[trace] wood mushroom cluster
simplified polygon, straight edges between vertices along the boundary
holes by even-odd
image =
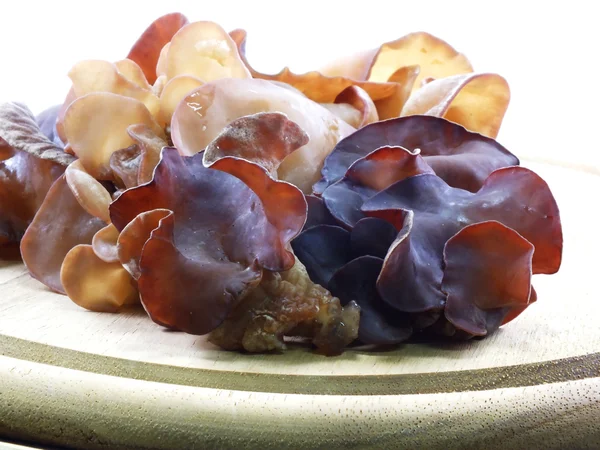
[[[447,43],[427,33],[412,33],[374,49],[335,61],[322,69],[298,75],[285,68],[273,76],[253,70],[246,56],[244,30],[226,31],[214,22],[190,22],[176,12],[157,19],[136,42],[125,59],[114,62],[92,60],[77,62],[68,74],[73,84],[63,103],[35,117],[24,105],[10,103],[0,106],[0,252],[19,245],[21,257],[33,277],[80,306],[93,311],[116,312],[140,302],[152,320],[165,327],[194,334],[209,334],[211,341],[226,349],[260,352],[285,349],[285,336],[306,337],[323,353],[336,354],[352,343],[397,344],[419,331],[458,337],[484,336],[516,317],[537,298],[530,279],[534,273],[556,273],[561,263],[562,235],[558,208],[546,183],[495,140],[510,99],[508,83],[498,74],[475,73],[469,61]]]

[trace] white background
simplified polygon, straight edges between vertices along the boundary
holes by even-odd
[[[490,71],[502,74],[511,85],[512,99],[499,140],[514,153],[586,164],[600,173],[600,73],[598,69],[600,54],[600,18],[592,1],[447,1],[419,0],[373,1],[238,1],[124,1],[3,1],[0,34],[1,66],[0,101],[15,100],[26,102],[35,113],[62,100],[70,85],[66,74],[74,62],[83,59],[121,60],[140,34],[153,19],[167,12],[181,11],[191,20],[214,20],[229,30],[240,27],[249,31],[247,51],[250,62],[259,70],[276,72],[286,65],[297,71],[314,70],[334,56],[372,47],[414,31],[427,31],[443,39],[468,56],[477,71]]]

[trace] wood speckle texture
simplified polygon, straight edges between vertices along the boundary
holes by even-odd
[[[408,344],[386,351],[349,350],[339,357],[327,358],[299,345],[284,354],[252,355],[225,352],[208,344],[204,338],[165,330],[154,324],[141,309],[121,314],[89,313],[32,279],[20,263],[0,262],[0,438],[38,444],[84,448],[278,448],[414,448],[443,449],[600,448],[600,300],[595,283],[598,277],[600,241],[593,205],[600,190],[600,177],[597,171],[537,162],[523,161],[548,181],[561,209],[565,240],[563,266],[557,275],[533,277],[539,299],[523,315],[487,339],[457,344]]]

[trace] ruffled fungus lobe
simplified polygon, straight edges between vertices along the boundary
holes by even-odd
[[[259,165],[265,169],[271,177],[276,178],[278,169],[282,161],[290,154],[309,142],[309,137],[296,123],[290,120],[282,113],[275,112],[273,113],[260,113],[242,117],[231,122],[207,147],[203,155],[203,162],[205,166],[210,167],[225,157],[241,158]]]
[[[382,301],[376,289],[376,281],[381,269],[383,262],[382,258],[366,255],[352,260],[335,272],[328,285],[329,290],[340,298],[343,306],[354,300],[360,308],[360,325],[357,338],[364,344],[385,345],[395,344],[403,342],[411,336],[413,331],[408,315],[400,313]]]
[[[277,111],[285,114],[312,138],[309,142],[288,156],[282,163],[278,171],[279,178],[298,186],[304,193],[309,193],[312,185],[319,177],[319,173],[325,157],[342,138],[352,133],[354,129],[318,104],[293,91],[264,80],[250,79],[235,79],[229,78],[207,83],[191,93],[180,103],[175,112],[171,125],[171,135],[174,145],[183,155],[192,155],[202,150],[233,120],[240,117],[261,112]]]
[[[382,44],[379,48],[362,52],[333,62],[320,71],[325,74],[331,76],[343,76],[358,80],[367,80],[373,82],[387,82],[400,68],[408,66],[419,66],[420,72],[414,81],[413,91],[419,89],[423,80],[429,78],[442,78],[454,75],[472,72],[472,66],[466,57],[459,53],[446,42],[430,34],[423,32],[415,32],[393,41]]]
[[[67,154],[44,135],[38,126],[33,115],[25,106],[14,103],[7,103],[0,106],[0,245],[11,243],[18,243],[36,214],[54,181],[63,173],[66,166],[75,159]]]
[[[90,244],[95,234],[106,225],[103,221],[87,213],[81,206],[69,187],[63,175],[53,184],[31,224],[27,229],[21,242],[21,252],[24,263],[32,276],[56,292],[65,293],[60,280],[60,272],[63,261],[68,252],[78,244]]]
[[[119,237],[119,231],[111,223],[97,232],[92,239],[92,248],[96,256],[103,261],[107,263],[111,263],[118,262],[119,260],[117,249],[117,241]]]
[[[529,304],[531,289],[532,261],[534,253],[534,246],[515,231],[495,221],[490,221],[467,226],[447,241],[444,250],[444,274],[441,288],[446,294],[445,316],[455,327],[475,335],[484,335],[498,328],[507,314],[507,310],[513,308],[520,310]]]
[[[160,155],[161,149],[167,145],[167,141],[162,137],[156,134],[153,129],[143,124],[136,124],[128,127],[127,132],[135,144],[127,148],[115,151],[110,157],[109,164],[114,176],[117,185],[127,188],[134,187],[149,182],[152,178],[154,170],[160,159]]]
[[[389,119],[399,117],[406,103],[410,96],[416,80],[420,72],[420,66],[406,66],[399,69],[390,77],[389,82],[394,83],[395,89],[393,94],[383,99],[375,101],[375,105],[378,112],[379,120]]]
[[[490,173],[499,168],[519,164],[519,159],[494,140],[469,131],[461,126],[441,118],[426,116],[410,116],[374,123],[361,129],[339,142],[325,161],[322,171],[323,179],[314,186],[314,193],[321,194],[330,185],[341,179],[352,164],[360,158],[364,157],[374,150],[384,146],[401,146],[410,150],[420,149],[422,157],[438,176],[452,186],[476,192]]]
[[[508,167],[494,172],[476,194],[450,187],[439,178],[430,174],[418,175],[399,182],[367,200],[362,208],[366,214],[384,219],[403,228],[389,250],[377,283],[379,292],[384,300],[396,309],[406,312],[420,312],[444,308],[446,294],[442,289],[442,279],[444,275],[443,253],[445,244],[466,226],[492,220],[497,221],[517,232],[535,247],[532,264],[533,273],[554,273],[559,269],[562,252],[562,235],[558,208],[548,187],[542,179],[527,169],[519,167]],[[497,277],[508,272],[498,272],[499,263],[489,258],[483,258],[471,261],[472,269],[492,271]],[[506,231],[503,235],[506,243],[519,241]],[[480,333],[481,329],[472,328],[464,330],[474,334]],[[505,258],[504,266],[509,268],[511,261]],[[496,285],[488,284],[487,288],[491,290]],[[472,230],[467,236],[476,236]],[[529,289],[524,301],[529,298]],[[484,245],[475,240],[478,246]]]
[[[130,64],[136,65],[131,61],[128,63],[122,63],[113,64],[109,62],[100,60],[87,60],[76,63],[74,67],[70,70],[69,75],[73,83],[72,88],[77,99],[88,94],[104,92],[116,94],[135,99],[143,103],[152,115],[157,115],[159,108],[159,101],[148,84],[140,86],[139,74],[137,74]],[[125,70],[125,75],[119,71],[119,66]],[[133,78],[129,79],[127,75]]]
[[[119,262],[108,263],[96,255],[91,245],[77,245],[68,252],[61,267],[60,279],[66,293],[71,300],[78,305],[91,311],[104,312],[114,312],[124,305],[136,302],[138,297],[137,290],[132,282],[130,275]]]
[[[288,247],[292,236],[289,225],[284,230],[269,220],[261,199],[239,179],[225,172],[204,168],[201,154],[190,157],[181,157],[175,148],[163,148],[161,160],[150,183],[125,191],[111,206],[111,218],[117,229],[122,230],[141,213],[158,209],[166,209],[173,212],[162,218],[144,245],[139,260],[139,275],[138,283],[142,302],[154,322],[195,334],[204,334],[217,327],[241,298],[261,281],[263,266],[275,271],[289,270],[294,261]],[[306,203],[302,214],[296,215],[299,219],[293,229],[300,230],[305,220]],[[264,177],[271,179],[264,170]]]
[[[412,152],[402,147],[381,147],[352,164],[346,173],[345,177],[330,186],[323,192],[322,197],[329,211],[343,226],[351,228],[365,216],[360,209],[364,201],[393,184],[406,178],[419,174],[434,173],[421,156],[419,151]]]
[[[428,115],[445,118],[461,125],[471,131],[479,133],[492,138],[496,137],[510,101],[510,92],[508,84],[504,78],[496,74],[465,74],[434,80],[428,83],[411,96],[402,109],[401,116],[420,115]]]
[[[143,71],[139,65],[132,60],[128,59],[124,59],[116,62],[114,64],[117,69],[119,74],[142,89],[152,91],[152,85],[148,81],[145,76]]]
[[[156,209],[138,214],[135,218],[124,227],[118,236],[117,243],[117,255],[119,260],[123,266],[132,276],[137,281],[141,275],[140,262],[143,248],[145,244],[151,236],[152,231],[158,228],[161,220],[172,214],[171,210],[163,209]]]
[[[330,280],[336,271],[352,259],[353,255],[351,244],[351,236],[349,232],[338,226],[330,225],[319,225],[310,228],[302,232],[292,243],[295,255],[305,266],[311,280],[324,287],[328,286]]]
[[[160,110],[158,120],[161,125],[170,125],[171,120],[178,104],[186,95],[195,89],[203,85],[204,81],[192,75],[179,75],[169,80],[165,85],[160,95]]]
[[[364,126],[379,120],[376,106],[371,98],[365,90],[357,86],[350,86],[343,90],[335,99],[334,104],[343,105],[348,105],[357,110],[359,114],[358,121],[349,124],[356,128],[361,128]]]
[[[147,126],[158,136],[165,139],[164,132],[154,119],[144,104],[134,99],[106,92],[88,94],[75,100],[66,111],[64,121],[64,129],[68,142],[88,173],[98,180],[111,180],[113,176],[109,163],[112,153],[120,149],[125,148],[134,143],[127,131],[128,126],[136,124],[143,124]]]
[[[319,225],[306,229],[292,243],[295,253],[300,261],[304,263],[312,281],[327,288],[334,295],[340,298],[342,306],[354,301],[360,306],[361,316],[358,337],[362,343],[379,345],[398,343],[407,339],[413,334],[408,314],[400,312],[383,302],[376,288],[376,281],[379,274],[388,248],[398,234],[394,227],[381,219],[373,218],[365,218],[358,222],[350,232],[337,226]]]
[[[112,153],[109,160],[109,165],[112,171],[115,185],[119,188],[130,188],[139,185],[138,178],[142,156],[142,151],[139,145],[134,144],[126,148],[118,150]]]
[[[236,45],[227,32],[220,26],[213,22],[201,21],[185,25],[173,36],[166,54],[166,72],[167,78],[171,79],[179,75],[191,75],[207,82],[223,78],[250,78],[251,76],[241,59]]]
[[[129,51],[127,58],[137,63],[142,70],[148,82],[153,85],[156,80],[157,76],[156,70],[161,51],[166,44],[170,42],[174,35],[184,26],[188,23],[188,19],[183,15],[179,13],[172,13],[160,17],[153,22],[144,32]]]
[[[411,65],[399,67],[385,82],[377,82],[367,81],[349,76],[329,76],[317,71],[313,71],[302,74],[295,74],[286,67],[276,74],[270,75],[258,72],[251,67],[245,56],[246,31],[237,29],[229,33],[237,45],[242,59],[254,78],[263,79],[292,86],[309,98],[341,114],[350,125],[360,127],[372,122],[375,111],[379,120],[399,117],[405,103],[411,94],[415,82],[421,71],[419,65]],[[375,108],[374,112],[368,104],[367,115],[368,119],[364,121],[360,119],[359,113],[364,116],[364,106],[358,107],[355,102],[339,102],[339,98],[344,96],[343,92],[353,87],[363,90]],[[335,104],[344,105],[341,109],[335,107]],[[354,106],[349,109],[350,104]]]
[[[261,73],[253,69],[249,64],[245,56],[246,31],[239,29],[230,32],[230,35],[237,45],[241,57],[253,78],[285,83],[292,86],[301,92],[307,97],[312,100],[319,103],[333,103],[340,94],[347,88],[353,86],[357,86],[367,92],[370,98],[374,101],[387,98],[394,94],[396,88],[394,84],[390,83],[377,83],[359,80],[351,77],[335,76],[327,76],[317,71],[313,71],[302,74],[295,74],[286,67],[277,74],[271,75]]]
[[[307,210],[307,219],[304,228],[307,229],[321,224],[330,225],[337,225],[338,223],[325,206],[322,198],[312,195],[306,195],[305,198],[307,202],[308,209]]]

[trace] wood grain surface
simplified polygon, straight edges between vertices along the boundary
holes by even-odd
[[[201,337],[166,331],[153,323],[140,308],[120,314],[100,314],[82,310],[65,297],[50,292],[30,277],[20,262],[0,262],[0,438],[82,448],[273,448],[362,447],[384,448],[600,448],[600,300],[593,281],[598,277],[597,253],[600,248],[600,238],[589,198],[600,191],[600,176],[593,170],[536,162],[524,162],[548,181],[561,209],[565,238],[564,263],[558,275],[533,277],[539,300],[517,319],[487,339],[457,344],[410,343],[396,348],[375,351],[356,347],[337,357],[324,357],[299,344],[282,354],[250,355],[220,351]]]

